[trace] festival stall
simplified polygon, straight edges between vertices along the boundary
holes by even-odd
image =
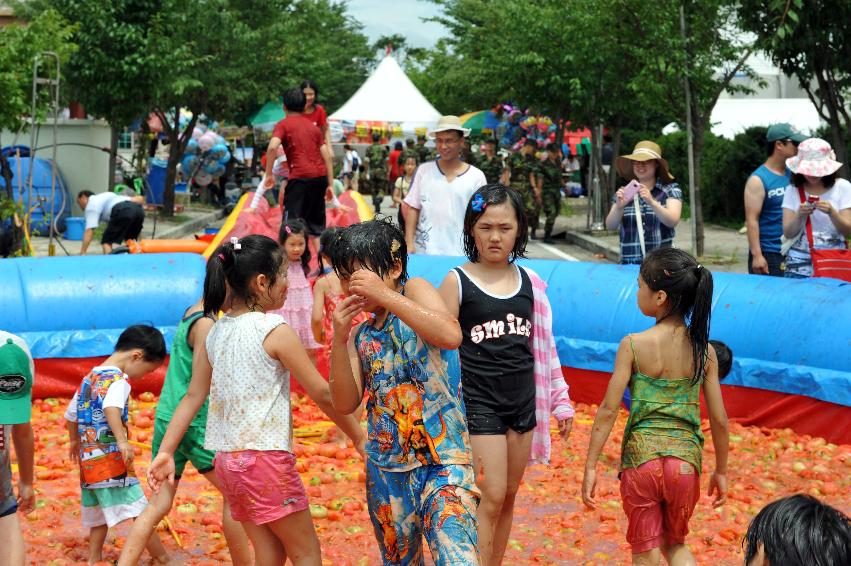
[[[421,135],[425,135],[429,127],[433,126],[441,115],[428,101],[411,81],[393,57],[388,55],[381,62],[370,76],[352,96],[339,109],[329,116],[329,128],[333,142],[344,141],[348,143],[372,143],[372,133],[380,133],[383,144],[392,139],[399,139]]]

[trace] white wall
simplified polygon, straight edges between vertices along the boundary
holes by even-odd
[[[108,189],[109,154],[94,148],[69,145],[61,145],[56,148],[57,163],[73,199],[80,190],[90,190],[95,193],[103,192]],[[109,148],[110,144],[110,128],[105,121],[89,119],[59,119],[57,130],[57,143],[80,143]],[[13,144],[30,145],[30,133],[27,129],[15,138],[15,133],[5,130],[0,133],[0,145],[5,146]],[[37,131],[36,148],[52,145],[53,141],[52,121],[41,125]],[[48,159],[52,157],[53,147],[45,147],[37,152],[38,157]],[[71,215],[78,216],[83,215],[75,201]]]

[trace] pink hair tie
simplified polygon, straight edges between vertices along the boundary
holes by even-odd
[[[223,253],[218,253],[217,256],[220,260],[224,262],[225,261],[225,257]]]
[[[285,232],[288,234],[292,234],[292,230],[290,226],[285,226]]]

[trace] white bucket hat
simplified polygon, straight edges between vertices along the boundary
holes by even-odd
[[[446,131],[452,131],[452,130],[461,132],[463,137],[467,137],[470,133],[471,129],[463,127],[458,116],[450,115],[446,116],[442,116],[438,121],[436,126],[432,129],[427,134],[430,139],[434,139],[436,133]]]
[[[835,155],[829,143],[821,138],[809,138],[799,144],[797,155],[786,160],[787,167],[794,173],[817,177],[823,177],[831,174],[842,168],[842,163],[835,160]]]

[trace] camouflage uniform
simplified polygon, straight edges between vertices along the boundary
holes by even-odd
[[[482,153],[478,162],[478,167],[485,175],[487,183],[491,184],[499,182],[503,172],[504,168],[503,160],[498,154],[489,159]]]
[[[559,161],[553,162],[548,158],[539,165],[538,173],[542,178],[543,182],[542,191],[542,207],[545,218],[544,233],[545,231],[545,241],[549,240],[556,219],[560,213],[563,181],[562,172],[562,167]]]
[[[409,158],[413,158],[418,164],[420,163],[417,151],[413,148],[407,148],[402,151],[397,160],[397,164],[400,166],[404,166],[405,161]]]
[[[523,200],[529,228],[533,231],[537,228],[540,206],[535,198],[535,194],[530,182],[530,176],[538,174],[539,160],[531,153],[526,156],[519,152],[510,156],[506,164],[510,170],[510,186],[519,192]]]
[[[424,144],[416,146],[416,150],[418,158],[418,163],[420,164],[433,159],[432,150]]]
[[[369,175],[368,186],[369,192],[372,196],[372,201],[376,213],[380,213],[380,207],[384,194],[388,189],[388,178],[387,163],[389,154],[386,147],[376,142],[367,148],[365,157],[369,164],[368,171]]]

